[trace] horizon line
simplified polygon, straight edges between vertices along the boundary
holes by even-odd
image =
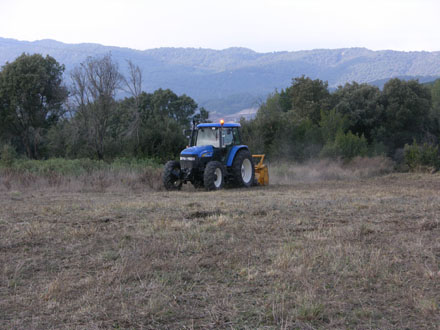
[[[55,39],[47,38],[32,40],[23,40],[5,37],[0,36],[0,39],[28,43],[54,42],[65,45],[77,46],[84,45],[92,45],[110,48],[127,49],[142,52],[164,49],[183,49],[198,50],[223,51],[238,49],[247,50],[259,54],[284,53],[289,53],[313,51],[326,50],[341,50],[354,49],[365,50],[373,52],[386,52],[388,51],[406,53],[438,53],[440,50],[436,51],[420,50],[407,50],[385,49],[372,49],[367,47],[357,46],[340,47],[330,48],[324,48],[320,47],[308,49],[288,50],[258,51],[248,47],[240,46],[232,46],[225,48],[214,48],[190,46],[165,46],[142,49],[134,48],[125,46],[109,45],[93,42],[85,42],[73,43],[61,41]]]

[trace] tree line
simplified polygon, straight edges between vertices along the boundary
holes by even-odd
[[[0,138],[1,152],[14,152],[32,159],[44,159],[53,157],[74,158],[90,158],[110,160],[119,157],[152,158],[163,160],[176,157],[187,143],[182,131],[190,126],[192,121],[203,122],[208,120],[209,112],[203,108],[199,108],[196,102],[187,95],[177,95],[169,89],[160,89],[150,93],[142,90],[143,75],[138,66],[127,60],[127,73],[124,77],[110,55],[88,58],[68,74],[69,86],[63,78],[65,67],[49,56],[23,54],[14,61],[3,66],[0,72]],[[369,84],[348,83],[331,92],[327,82],[303,76],[293,79],[290,87],[274,92],[260,107],[254,120],[242,120],[243,136],[254,153],[264,153],[273,159],[282,158],[299,161],[317,157],[330,157],[350,159],[356,156],[387,155],[399,161],[403,159],[406,152],[413,160],[424,159],[438,159],[438,146],[440,134],[440,79],[431,85],[421,84],[415,80],[406,81],[398,79],[390,79],[382,90]],[[128,95],[124,98],[117,98],[121,91]]]
[[[121,74],[118,66],[109,55],[98,57],[89,57],[69,74],[69,87],[63,79],[65,67],[49,56],[23,54],[14,61],[5,65],[0,72],[0,142],[5,148],[34,159],[41,159],[53,157],[111,159],[119,157],[155,158],[161,160],[173,157],[187,144],[181,129],[188,127],[192,120],[207,121],[209,114],[204,108],[199,108],[196,102],[187,95],[177,95],[169,89],[159,89],[149,94],[142,90],[142,73],[138,66],[127,60],[128,73],[126,77]],[[123,91],[129,96],[122,99],[116,97]]]
[[[349,159],[358,156],[388,155],[398,161],[402,161],[405,155],[405,146],[418,146],[433,147],[438,146],[440,134],[440,79],[430,85],[421,84],[416,80],[391,79],[384,86],[383,90],[369,84],[347,83],[330,93],[327,82],[302,76],[292,80],[291,86],[273,93],[259,109],[255,119],[250,121],[242,121],[244,134],[251,144],[252,150],[268,154],[272,158],[286,158],[300,161],[316,157],[331,157]]]

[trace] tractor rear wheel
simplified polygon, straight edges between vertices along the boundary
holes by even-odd
[[[232,165],[232,172],[234,179],[235,184],[240,187],[251,187],[254,182],[255,174],[255,170],[253,162],[252,157],[249,151],[245,149],[238,152],[238,154],[236,155]]]
[[[220,162],[216,161],[210,161],[206,166],[204,172],[204,185],[207,191],[208,190],[218,190],[222,188],[224,184],[224,181],[225,171],[224,167]]]
[[[162,176],[164,186],[166,190],[180,190],[182,186],[181,174],[181,170],[180,163],[176,161],[168,161],[165,165],[163,173],[163,178]]]

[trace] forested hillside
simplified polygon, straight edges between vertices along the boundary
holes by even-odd
[[[290,52],[259,53],[243,48],[232,48],[221,50],[182,48],[164,48],[141,51],[126,48],[110,47],[94,44],[66,44],[51,40],[28,42],[0,38],[0,65],[11,62],[24,52],[29,54],[38,53],[51,56],[66,67],[65,74],[68,79],[70,71],[89,56],[102,56],[110,53],[125,75],[126,60],[130,60],[142,70],[144,77],[143,90],[151,92],[160,88],[172,90],[178,94],[188,94],[200,105],[213,112],[219,112],[224,114],[233,113],[249,107],[258,107],[274,89],[282,89],[289,85],[293,77],[305,75],[311,78],[327,81],[330,89],[334,89],[347,82],[370,83],[382,86],[389,78],[398,77],[404,79],[418,78],[421,82],[433,80],[440,75],[440,52],[417,52],[373,51],[362,48],[338,49],[324,49]]]

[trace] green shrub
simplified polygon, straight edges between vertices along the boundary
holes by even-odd
[[[416,142],[415,140],[414,140],[412,145],[405,144],[404,149],[404,161],[407,166],[412,170],[415,169],[420,162],[420,154],[419,147]]]
[[[17,157],[17,154],[15,149],[9,144],[4,144],[1,149],[1,154],[0,161],[3,166],[10,167],[13,165]]]
[[[162,167],[162,165],[159,159],[153,158],[117,158],[111,163],[111,167],[114,169],[122,168],[126,168],[128,167],[134,169],[144,169],[148,167],[156,168],[161,167]]]
[[[327,142],[321,151],[320,155],[321,157],[338,158],[349,160],[357,156],[366,156],[368,152],[368,143],[366,139],[363,135],[359,137],[359,136],[354,134],[350,131],[344,134],[341,129],[336,135],[334,142]]]
[[[46,160],[17,159],[10,167],[17,171],[30,173],[40,175],[45,175],[55,173],[61,175],[72,175],[77,176],[85,174],[90,174],[96,171],[105,170],[113,171],[124,170],[142,171],[148,168],[156,168],[160,166],[158,162],[155,160],[150,159],[120,158],[111,163],[107,163],[101,160],[83,159],[74,159],[53,158]]]
[[[337,147],[334,141],[332,142],[327,142],[321,150],[319,156],[322,158],[337,158],[341,157],[339,148]]]
[[[425,143],[419,146],[415,140],[411,145],[406,144],[404,147],[404,161],[407,166],[413,171],[418,169],[430,167],[436,170],[440,169],[440,164],[439,149],[438,145],[436,146]]]
[[[334,141],[338,132],[343,131],[345,132],[349,127],[349,123],[347,117],[338,112],[334,109],[327,112],[321,110],[321,119],[320,124],[322,135],[322,137],[326,143]]]
[[[364,135],[360,136],[360,137],[354,134],[349,130],[345,135],[341,132],[336,135],[335,143],[339,149],[341,153],[342,158],[347,159],[351,159],[357,156],[366,156],[368,151],[368,144],[366,139]]]
[[[379,156],[383,156],[385,157],[388,153],[388,149],[386,145],[382,142],[373,141],[373,142],[369,147],[369,156],[374,157]]]

